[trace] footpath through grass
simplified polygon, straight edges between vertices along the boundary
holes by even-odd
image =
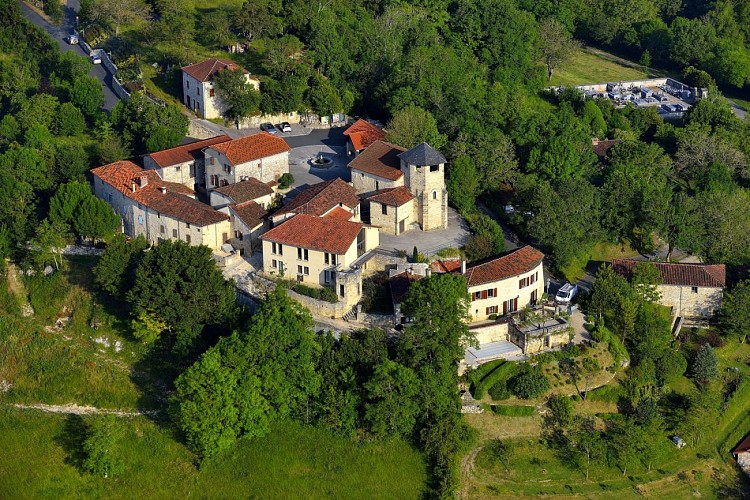
[[[241,440],[233,450],[198,468],[194,465],[194,455],[174,439],[171,432],[142,417],[117,419],[121,433],[116,446],[116,453],[125,465],[124,473],[106,480],[80,471],[80,438],[75,431],[80,428],[80,417],[44,413],[36,411],[1,408],[0,413],[0,440],[3,444],[0,456],[0,498],[141,498],[145,495],[153,498],[419,498],[425,488],[426,470],[421,453],[402,441],[358,444],[325,430],[288,422],[277,422],[268,436],[261,439]]]

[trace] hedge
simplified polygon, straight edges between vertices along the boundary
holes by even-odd
[[[478,367],[467,374],[467,378],[474,384],[478,383],[480,381],[496,368],[507,361],[501,359],[482,364]]]
[[[533,406],[515,405],[492,405],[492,410],[495,414],[514,417],[526,417],[533,416],[535,412],[535,408]]]
[[[507,362],[500,365],[479,382],[474,384],[474,391],[473,395],[475,399],[481,399],[484,395],[488,388],[503,380],[507,380],[515,374],[517,370],[517,365],[514,363]]]
[[[300,283],[292,286],[292,290],[302,295],[310,297],[314,299],[326,301],[331,303],[335,303],[339,300],[336,294],[331,288],[313,288]]]

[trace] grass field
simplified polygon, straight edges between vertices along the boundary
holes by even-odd
[[[78,418],[32,411],[0,409],[0,440],[3,444],[0,456],[0,498],[143,498],[144,494],[150,498],[418,498],[423,492],[426,476],[422,455],[403,441],[395,440],[382,443],[357,444],[328,431],[289,422],[277,423],[268,437],[262,439],[241,440],[232,451],[196,468],[192,454],[174,439],[169,431],[144,418],[120,419],[121,434],[116,447],[116,456],[125,464],[122,475],[104,479],[80,471],[77,462],[75,428],[79,425]]]
[[[624,66],[612,61],[604,59],[598,56],[583,50],[577,50],[570,59],[555,71],[549,85],[553,86],[568,85],[577,85],[609,82],[613,81],[642,79],[648,77],[645,72],[632,68]]]

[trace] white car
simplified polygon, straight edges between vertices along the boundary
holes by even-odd
[[[102,60],[101,56],[97,53],[92,53],[90,56],[90,57],[92,64],[102,64]]]
[[[567,283],[560,288],[555,296],[555,302],[562,304],[570,304],[576,296],[578,292],[578,286],[568,283]]]
[[[78,35],[75,33],[70,33],[65,39],[66,42],[71,45],[78,44],[79,42]]]
[[[293,132],[292,131],[292,129],[289,123],[287,122],[282,122],[279,126],[280,130],[285,133]]]

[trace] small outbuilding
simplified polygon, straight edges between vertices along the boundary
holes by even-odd
[[[745,474],[750,475],[750,434],[748,434],[731,452],[738,464]]]

